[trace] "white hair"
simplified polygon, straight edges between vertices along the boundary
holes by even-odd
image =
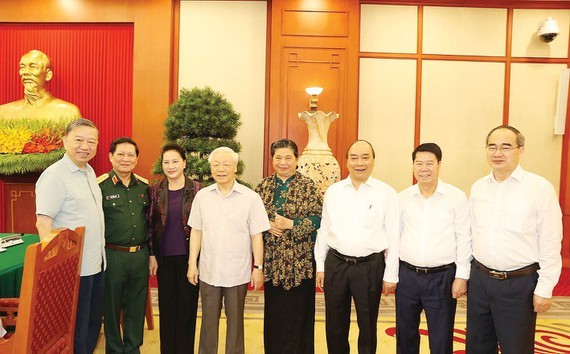
[[[209,154],[208,161],[210,164],[217,153],[228,153],[232,155],[233,161],[237,166],[239,159],[238,153],[234,152],[231,148],[227,147],[219,147],[215,149]]]

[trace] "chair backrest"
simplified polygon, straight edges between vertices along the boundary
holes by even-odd
[[[58,233],[52,239],[28,246],[26,252],[16,330],[13,336],[14,344],[13,353],[58,353],[73,352],[73,343],[79,287],[81,261],[85,228],[80,226],[75,231],[67,229],[53,230]]]

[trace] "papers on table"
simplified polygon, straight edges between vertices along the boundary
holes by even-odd
[[[5,248],[24,243],[23,239],[22,238],[22,234],[11,234],[0,238],[0,248]]]

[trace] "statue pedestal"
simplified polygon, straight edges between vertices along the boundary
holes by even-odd
[[[340,167],[332,152],[327,142],[328,131],[331,123],[338,118],[338,114],[334,112],[326,114],[322,111],[312,112],[305,111],[298,114],[299,119],[304,121],[307,125],[309,133],[309,140],[307,146],[298,160],[298,171],[314,180],[320,188],[323,194],[329,186],[340,180]]]

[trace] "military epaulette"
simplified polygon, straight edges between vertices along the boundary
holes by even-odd
[[[97,183],[99,184],[103,182],[111,176],[108,173],[104,173],[104,174],[98,177],[97,179]]]
[[[148,180],[136,174],[134,174],[135,177],[142,182],[148,185],[149,184]]]

